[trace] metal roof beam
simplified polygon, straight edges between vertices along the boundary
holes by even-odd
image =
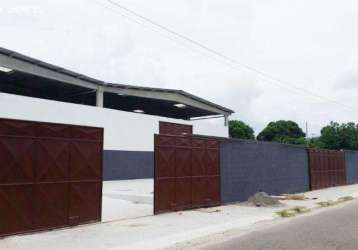
[[[198,101],[194,99],[185,96],[178,93],[159,92],[143,90],[137,90],[121,88],[113,87],[109,87],[107,86],[103,88],[107,92],[115,93],[125,95],[141,97],[146,98],[162,100],[171,101],[178,103],[180,103],[197,108],[218,114],[231,115],[231,113],[227,112],[224,111],[217,108]]]
[[[58,81],[71,84],[78,86],[87,88],[92,89],[98,89],[98,84],[92,83],[89,82],[76,77],[67,75],[61,72],[62,71],[57,71],[45,68],[40,65],[36,65],[36,63],[27,62],[20,59],[14,58],[16,57],[0,54],[0,65],[14,70],[19,71],[30,74]]]
[[[213,113],[214,114],[220,114],[228,116],[232,114],[232,110],[223,107],[183,91],[154,88],[148,88],[136,86],[124,85],[115,85],[98,80],[72,71],[67,70],[57,66],[46,63],[0,47],[0,65],[14,70],[41,77],[89,89],[105,91],[105,92],[121,94],[132,96],[162,100],[180,103]]]

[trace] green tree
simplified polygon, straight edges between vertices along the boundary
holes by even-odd
[[[305,144],[306,142],[305,138],[305,134],[302,130],[298,125],[298,124],[292,121],[287,121],[281,120],[274,122],[270,122],[257,137],[257,140],[264,141],[273,141],[281,143],[294,144]]]
[[[309,138],[307,139],[307,143],[310,148],[317,148],[315,149],[323,148],[322,141],[321,143],[320,137],[312,137],[314,138]]]
[[[340,124],[336,122],[331,122],[330,125],[326,126],[321,129],[321,135],[319,139],[321,148],[330,149],[337,149],[335,150],[343,149],[358,150],[358,124],[352,123],[346,123]]]
[[[254,130],[248,125],[241,121],[237,120],[232,120],[230,121],[229,122],[229,131],[230,137],[234,138],[245,139],[250,139],[254,140],[255,139]]]

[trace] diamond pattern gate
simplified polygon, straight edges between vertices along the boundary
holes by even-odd
[[[87,223],[100,220],[101,216],[103,130],[99,128],[84,127],[3,119],[0,119],[0,236],[62,227],[79,224]]]
[[[338,186],[346,184],[346,177],[345,156],[343,151],[323,150],[309,149],[309,156],[310,176],[310,180],[311,190],[321,189],[324,188]]]
[[[155,135],[155,174],[154,197],[154,213],[156,214],[165,212],[196,208],[201,207],[206,207],[219,205],[221,201],[220,194],[219,141],[212,139],[189,136],[165,135]]]

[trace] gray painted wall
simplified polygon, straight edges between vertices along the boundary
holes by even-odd
[[[347,184],[353,184],[358,183],[358,152],[356,151],[345,151],[346,168],[346,172]]]
[[[153,178],[154,174],[154,152],[134,151],[123,151],[109,150],[105,150],[103,157],[103,180],[123,180],[134,179]]]
[[[238,201],[245,201],[252,195],[257,192],[262,191],[272,194],[277,194],[309,191],[309,174],[308,157],[305,147],[286,145],[275,143],[260,142],[240,140],[228,140],[221,143],[221,195],[223,204]]]

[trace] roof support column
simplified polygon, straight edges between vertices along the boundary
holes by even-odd
[[[104,101],[104,94],[103,87],[100,86],[96,91],[96,106],[99,107],[103,107]]]
[[[229,125],[229,117],[230,116],[226,115],[224,117],[224,125],[227,126]]]

